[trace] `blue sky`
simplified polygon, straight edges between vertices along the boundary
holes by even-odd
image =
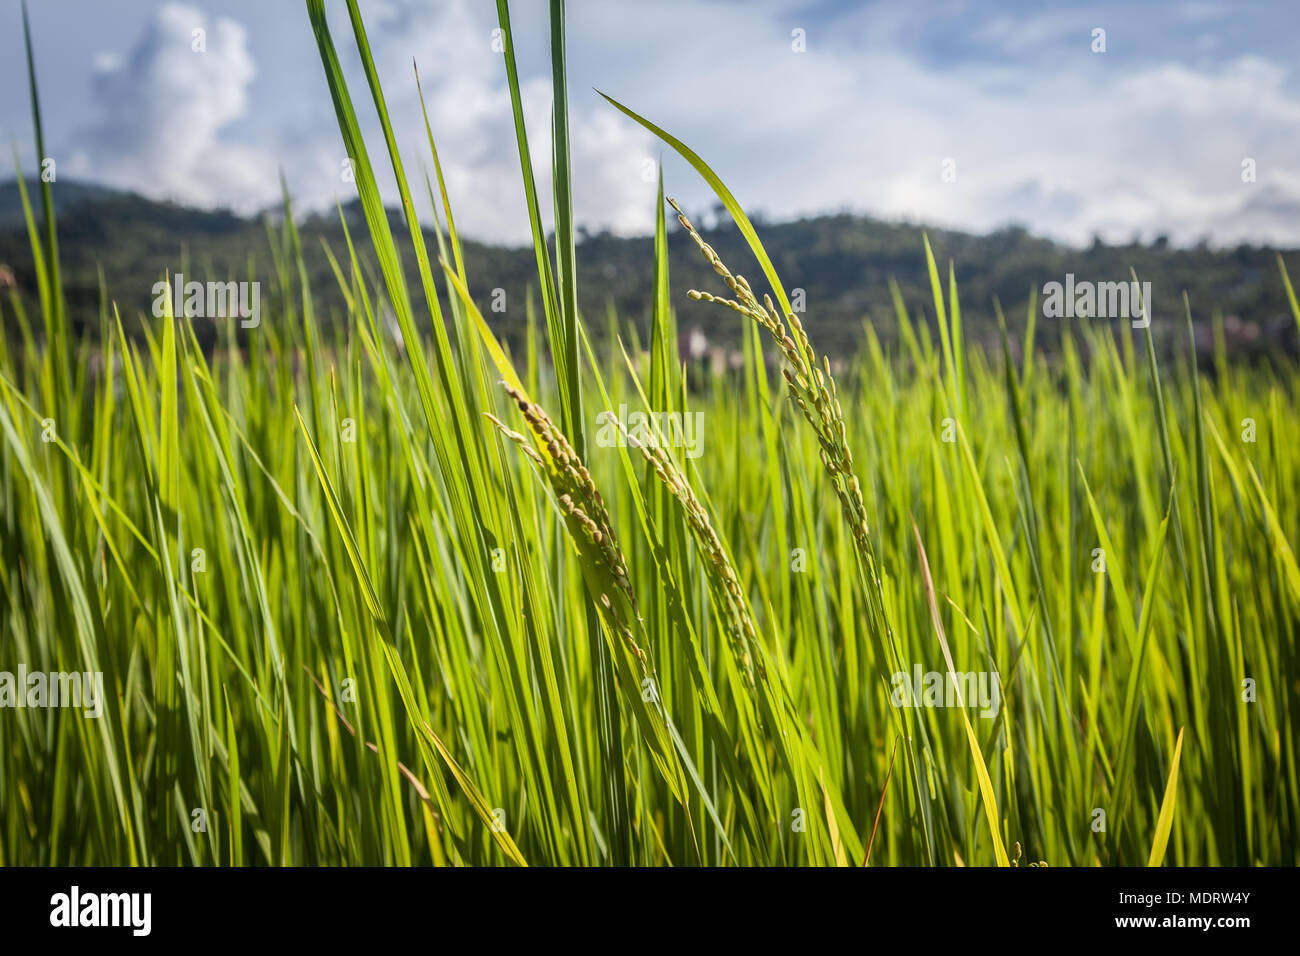
[[[1175,0],[1163,3],[998,3],[952,0],[858,3],[792,0],[645,2],[569,0],[568,18],[576,213],[589,228],[642,234],[653,219],[653,167],[662,157],[667,189],[694,210],[712,205],[698,177],[595,95],[599,87],[673,132],[708,159],[747,207],[775,218],[847,210],[984,232],[1012,222],[1067,242],[1167,235],[1178,241],[1300,243],[1300,75],[1300,3],[1239,0]],[[282,169],[299,207],[320,209],[353,195],[340,174],[344,154],[304,7],[293,0],[32,0],[31,13],[49,150],[60,177],[93,180],[179,201],[249,212],[276,201]],[[501,55],[491,48],[496,9],[488,0],[362,0],[361,6],[409,172],[428,154],[410,65],[418,62],[459,226],[470,235],[494,241],[526,241],[528,234]],[[535,166],[546,176],[550,104],[544,0],[514,0],[512,10]],[[26,90],[19,3],[0,0],[0,83],[10,92]],[[17,143],[26,171],[36,164],[25,94],[0,101],[0,135]],[[361,84],[344,8],[335,1],[330,18],[352,77]],[[193,30],[205,30],[206,52],[192,51]],[[1096,29],[1105,30],[1105,52],[1094,52]],[[1241,179],[1245,160],[1253,160],[1254,182]]]

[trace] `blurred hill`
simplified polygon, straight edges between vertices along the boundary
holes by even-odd
[[[1181,292],[1188,291],[1196,321],[1206,323],[1216,311],[1223,316],[1234,353],[1297,352],[1296,333],[1276,264],[1278,250],[1265,246],[1175,248],[1166,241],[1071,248],[1011,227],[984,236],[939,229],[927,230],[942,270],[953,260],[968,336],[996,342],[992,302],[997,295],[1013,328],[1022,328],[1030,293],[1073,272],[1077,280],[1125,281],[1130,267],[1152,284],[1155,324],[1181,333]],[[264,321],[275,321],[276,256],[283,256],[280,209],[252,219],[223,211],[199,210],[88,184],[61,181],[53,188],[66,294],[74,330],[98,335],[101,282],[129,326],[152,305],[152,285],[168,271],[182,271],[191,279],[253,278],[262,281]],[[803,318],[823,351],[833,356],[861,346],[863,321],[869,317],[884,341],[894,340],[896,325],[888,281],[894,278],[912,315],[934,322],[920,226],[843,213],[772,224],[756,218],[756,226],[788,291],[803,289],[806,308]],[[650,313],[652,240],[579,232],[579,301],[593,335],[603,338],[611,306],[624,329],[632,322],[644,333]],[[530,289],[535,286],[535,259],[531,247],[510,248],[465,242],[469,283],[483,312],[507,340],[521,341]],[[712,345],[727,348],[739,340],[738,318],[732,312],[686,299],[687,288],[724,291],[691,242],[678,234],[669,241],[673,299],[682,333],[695,329]],[[326,242],[341,262],[347,258],[338,212],[297,218],[316,311],[327,320],[342,317],[344,301],[321,244]],[[0,268],[0,287],[11,279],[30,310],[35,304],[34,268],[15,182],[0,183]],[[758,289],[760,273],[737,230],[729,222],[701,232],[735,271],[745,274]],[[374,268],[358,204],[342,210],[365,263]],[[1063,320],[1040,318],[1039,342],[1049,349]],[[697,224],[718,222],[717,210],[687,210]],[[404,262],[418,302],[413,254],[406,243]],[[1293,276],[1300,277],[1300,254],[1282,249]],[[399,243],[407,230],[395,209],[390,215]],[[39,219],[39,182],[28,186]],[[425,236],[431,251],[438,247],[431,231]]]

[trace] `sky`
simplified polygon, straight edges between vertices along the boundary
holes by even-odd
[[[596,95],[603,90],[686,142],[714,168],[748,210],[774,220],[845,211],[985,233],[1010,224],[1071,244],[1168,236],[1175,244],[1300,243],[1300,2],[1252,0],[1088,3],[967,0],[568,0],[568,50],[575,217],[586,229],[635,236],[652,230],[657,166],[662,161],[666,189],[691,212],[707,213],[714,201],[698,174]],[[31,0],[29,7],[48,150],[57,177],[98,182],[188,204],[252,213],[278,201],[282,174],[299,210],[325,210],[356,195],[343,173],[345,154],[305,6],[294,0]],[[360,6],[408,175],[430,161],[411,64],[417,64],[458,227],[466,235],[492,242],[525,243],[530,236],[502,56],[494,47],[495,4],[489,0],[361,0]],[[551,105],[547,2],[513,0],[511,13],[535,174],[548,206]],[[26,174],[38,166],[28,105],[19,0],[0,1],[0,135],[16,144]],[[377,168],[387,164],[342,1],[329,0],[330,21]],[[390,171],[383,182],[389,199],[397,197]]]

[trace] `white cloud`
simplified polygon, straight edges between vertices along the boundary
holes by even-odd
[[[1067,242],[1086,243],[1095,231],[1111,241],[1165,233],[1177,240],[1300,242],[1300,160],[1289,142],[1300,118],[1300,96],[1288,68],[1260,52],[1191,57],[1219,7],[1196,1],[1175,10],[1166,26],[1183,29],[1186,42],[1143,47],[1161,36],[1151,22],[1109,16],[1111,54],[1090,53],[1089,17],[1058,10],[1036,17],[982,20],[963,3],[946,4],[943,24],[930,25],[910,2],[879,3],[829,15],[817,5],[761,0],[744,6],[718,0],[633,4],[571,0],[568,41],[575,212],[580,223],[625,234],[646,232],[652,224],[654,184],[643,163],[664,155],[667,189],[697,210],[714,201],[696,174],[591,91],[598,86],[679,136],[715,167],[745,205],[777,218],[847,209],[984,232],[1013,221]],[[80,137],[71,172],[190,202],[250,210],[278,200],[277,170],[283,168],[299,208],[324,208],[353,194],[339,176],[343,150],[312,39],[303,17],[274,37],[178,4],[162,6],[126,58],[101,63],[95,80],[103,117]],[[433,4],[389,0],[365,5],[367,28],[418,209],[427,205],[419,175],[429,156],[411,65],[417,60],[458,226],[466,235],[493,241],[525,242],[528,229],[502,55],[492,50],[493,5],[456,0]],[[512,10],[532,159],[544,218],[551,221],[549,41],[544,4],[516,4]],[[387,199],[397,196],[345,14],[332,5],[334,33]],[[314,78],[290,103],[273,82],[254,100],[254,50],[276,69],[284,57]],[[207,28],[207,54],[190,52],[193,28]],[[1241,183],[1241,161],[1250,156],[1257,164],[1257,183]],[[790,30],[807,28],[807,53],[791,51]],[[957,182],[942,182],[941,162],[956,160]],[[964,51],[949,49],[966,27]]]
[[[425,100],[458,228],[477,239],[526,243],[529,232],[516,137],[502,53],[493,50],[494,9],[460,0],[432,5],[402,1],[367,9],[367,28],[408,177],[431,163],[411,62],[418,62]],[[648,134],[616,120],[608,106],[585,89],[570,92],[570,146],[573,169],[575,217],[592,229],[608,228],[617,233],[642,232],[653,223],[654,185],[642,181],[642,161],[653,154]],[[551,158],[552,97],[549,72],[528,74],[521,65],[521,92],[533,171],[544,223],[552,223]],[[517,10],[512,23],[520,59],[530,63],[533,52],[548,43],[545,20]],[[388,166],[381,139],[370,139],[372,164]],[[417,208],[425,209],[424,190],[417,190]],[[354,89],[354,101],[363,101],[362,85]]]
[[[798,18],[773,8],[736,18],[733,6],[715,2],[674,8],[661,17],[621,18],[655,55],[615,76],[616,92],[702,153],[743,202],[779,218],[844,208],[981,232],[1016,221],[1060,240],[1085,244],[1095,231],[1112,241],[1166,233],[1181,243],[1202,238],[1300,243],[1300,220],[1276,212],[1300,202],[1300,158],[1289,145],[1300,117],[1300,100],[1283,67],[1260,56],[1241,56],[1211,64],[1138,59],[1091,53],[1087,29],[1064,48],[1040,49],[1030,62],[1008,56],[986,61],[928,58],[904,40],[897,10],[866,9],[809,32],[807,53],[791,53],[787,37]],[[694,174],[678,165],[668,186],[692,203],[713,202]],[[1020,36],[1046,41],[1063,30],[1060,14],[1020,23]],[[615,29],[611,10],[602,22],[585,25],[584,43]],[[1241,161],[1248,156],[1258,161],[1258,183],[1241,183]],[[1006,25],[991,27],[980,42],[1009,41]],[[943,182],[941,164],[946,157],[956,161],[957,182]]]
[[[97,62],[92,91],[99,108],[99,119],[72,139],[69,169],[73,174],[183,202],[207,206],[230,205],[245,212],[258,207],[278,192],[275,161],[265,150],[239,143],[224,132],[248,112],[247,88],[256,71],[243,26],[224,17],[212,21],[196,8],[170,3],[159,8],[127,58],[103,57]],[[203,53],[194,49],[197,30],[203,30]]]

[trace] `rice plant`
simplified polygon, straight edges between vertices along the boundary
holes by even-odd
[[[711,167],[670,133],[611,100],[699,171],[745,236],[762,279],[753,283],[721,261],[674,203],[683,231],[669,232],[660,182],[653,261],[656,295],[646,344],[626,315],[596,344],[577,305],[562,0],[551,0],[553,236],[545,235],[505,1],[496,2],[537,264],[537,319],[522,350],[501,343],[471,294],[492,277],[469,275],[427,117],[429,188],[412,194],[356,0],[346,6],[367,89],[349,89],[322,0],[305,0],[368,229],[328,255],[348,312],[337,324],[316,313],[289,202],[256,273],[270,290],[257,329],[220,321],[218,349],[204,351],[183,301],[152,317],[127,290],[107,290],[97,340],[69,339],[50,184],[42,184],[39,215],[22,194],[40,296],[35,315],[11,292],[0,354],[0,673],[103,675],[97,716],[31,699],[27,682],[0,681],[0,864],[261,865],[1294,865],[1300,861],[1298,492],[1296,364],[1239,368],[1220,346],[1211,377],[1197,367],[1191,302],[1138,336],[1087,320],[1065,328],[1059,355],[1034,352],[1032,327],[1003,319],[999,353],[965,343],[956,276],[925,246],[932,301],[897,304],[898,346],[884,344],[865,320],[859,351],[836,368],[817,350],[816,314],[797,315],[751,221]],[[690,296],[730,308],[745,337],[741,369],[687,369],[678,361],[675,305]],[[670,427],[599,429],[599,412],[624,405],[667,422],[702,414],[702,454],[687,457]],[[695,243],[718,275],[718,289],[680,289],[667,269],[671,242]],[[380,162],[392,166],[407,232],[395,235],[375,178]],[[1188,338],[1177,360],[1158,368],[1155,335]],[[362,111],[378,119],[382,145],[362,136]],[[1300,310],[1282,261],[1277,272],[1299,324]],[[38,144],[37,73],[27,46]]]

